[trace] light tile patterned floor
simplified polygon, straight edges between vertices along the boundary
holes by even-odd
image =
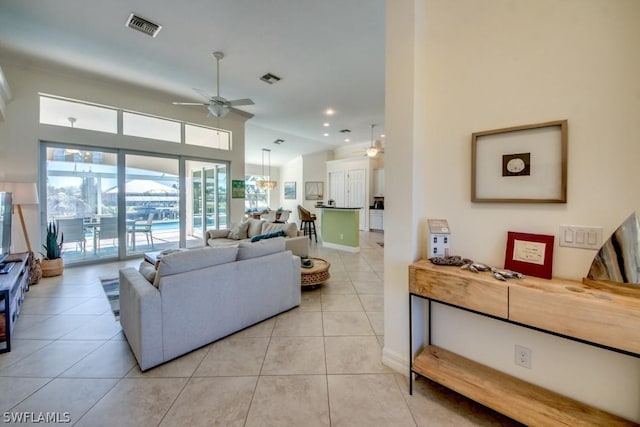
[[[513,425],[517,424],[436,384],[420,378],[416,383],[413,396],[408,395],[407,378],[381,364],[383,321],[383,249],[376,243],[383,238],[381,233],[361,233],[361,253],[351,254],[323,248],[312,243],[312,255],[330,260],[332,278],[318,289],[303,291],[302,306],[143,373],[140,371],[117,322],[113,318],[100,284],[100,277],[116,277],[118,268],[127,265],[137,266],[140,260],[66,269],[63,276],[44,280],[30,289],[15,329],[12,352],[0,355],[0,413],[5,421],[5,414],[58,412],[62,420],[67,412],[72,425],[85,426],[357,426],[440,426]]]

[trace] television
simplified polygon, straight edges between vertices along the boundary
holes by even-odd
[[[0,192],[0,263],[2,263],[10,253],[11,237],[12,223],[11,225],[12,217],[12,193],[8,192]]]

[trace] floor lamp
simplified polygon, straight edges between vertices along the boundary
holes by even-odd
[[[2,182],[0,185],[0,191],[12,193],[12,197],[13,205],[17,207],[18,212],[28,252],[32,252],[29,238],[22,211],[22,205],[37,205],[39,202],[37,188],[35,183],[9,182]]]

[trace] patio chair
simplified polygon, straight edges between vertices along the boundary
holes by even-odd
[[[97,244],[99,250],[102,239],[112,239],[113,243],[113,246],[115,246],[115,241],[118,237],[118,217],[99,217],[99,228],[95,231],[97,231]]]
[[[129,228],[129,232],[132,233],[132,246],[135,250],[135,232],[144,232],[148,244],[150,243],[152,248],[154,247],[152,231],[152,226],[154,215],[154,213],[150,213],[146,221],[135,221]]]
[[[86,239],[83,218],[62,218],[57,220],[57,225],[58,233],[63,236],[63,244],[76,243],[76,247],[80,246],[81,253],[85,253],[86,245]]]

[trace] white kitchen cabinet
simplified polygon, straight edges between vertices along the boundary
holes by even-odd
[[[384,231],[384,210],[378,209],[371,209],[369,214],[370,218],[369,226],[371,230],[377,230]]]

